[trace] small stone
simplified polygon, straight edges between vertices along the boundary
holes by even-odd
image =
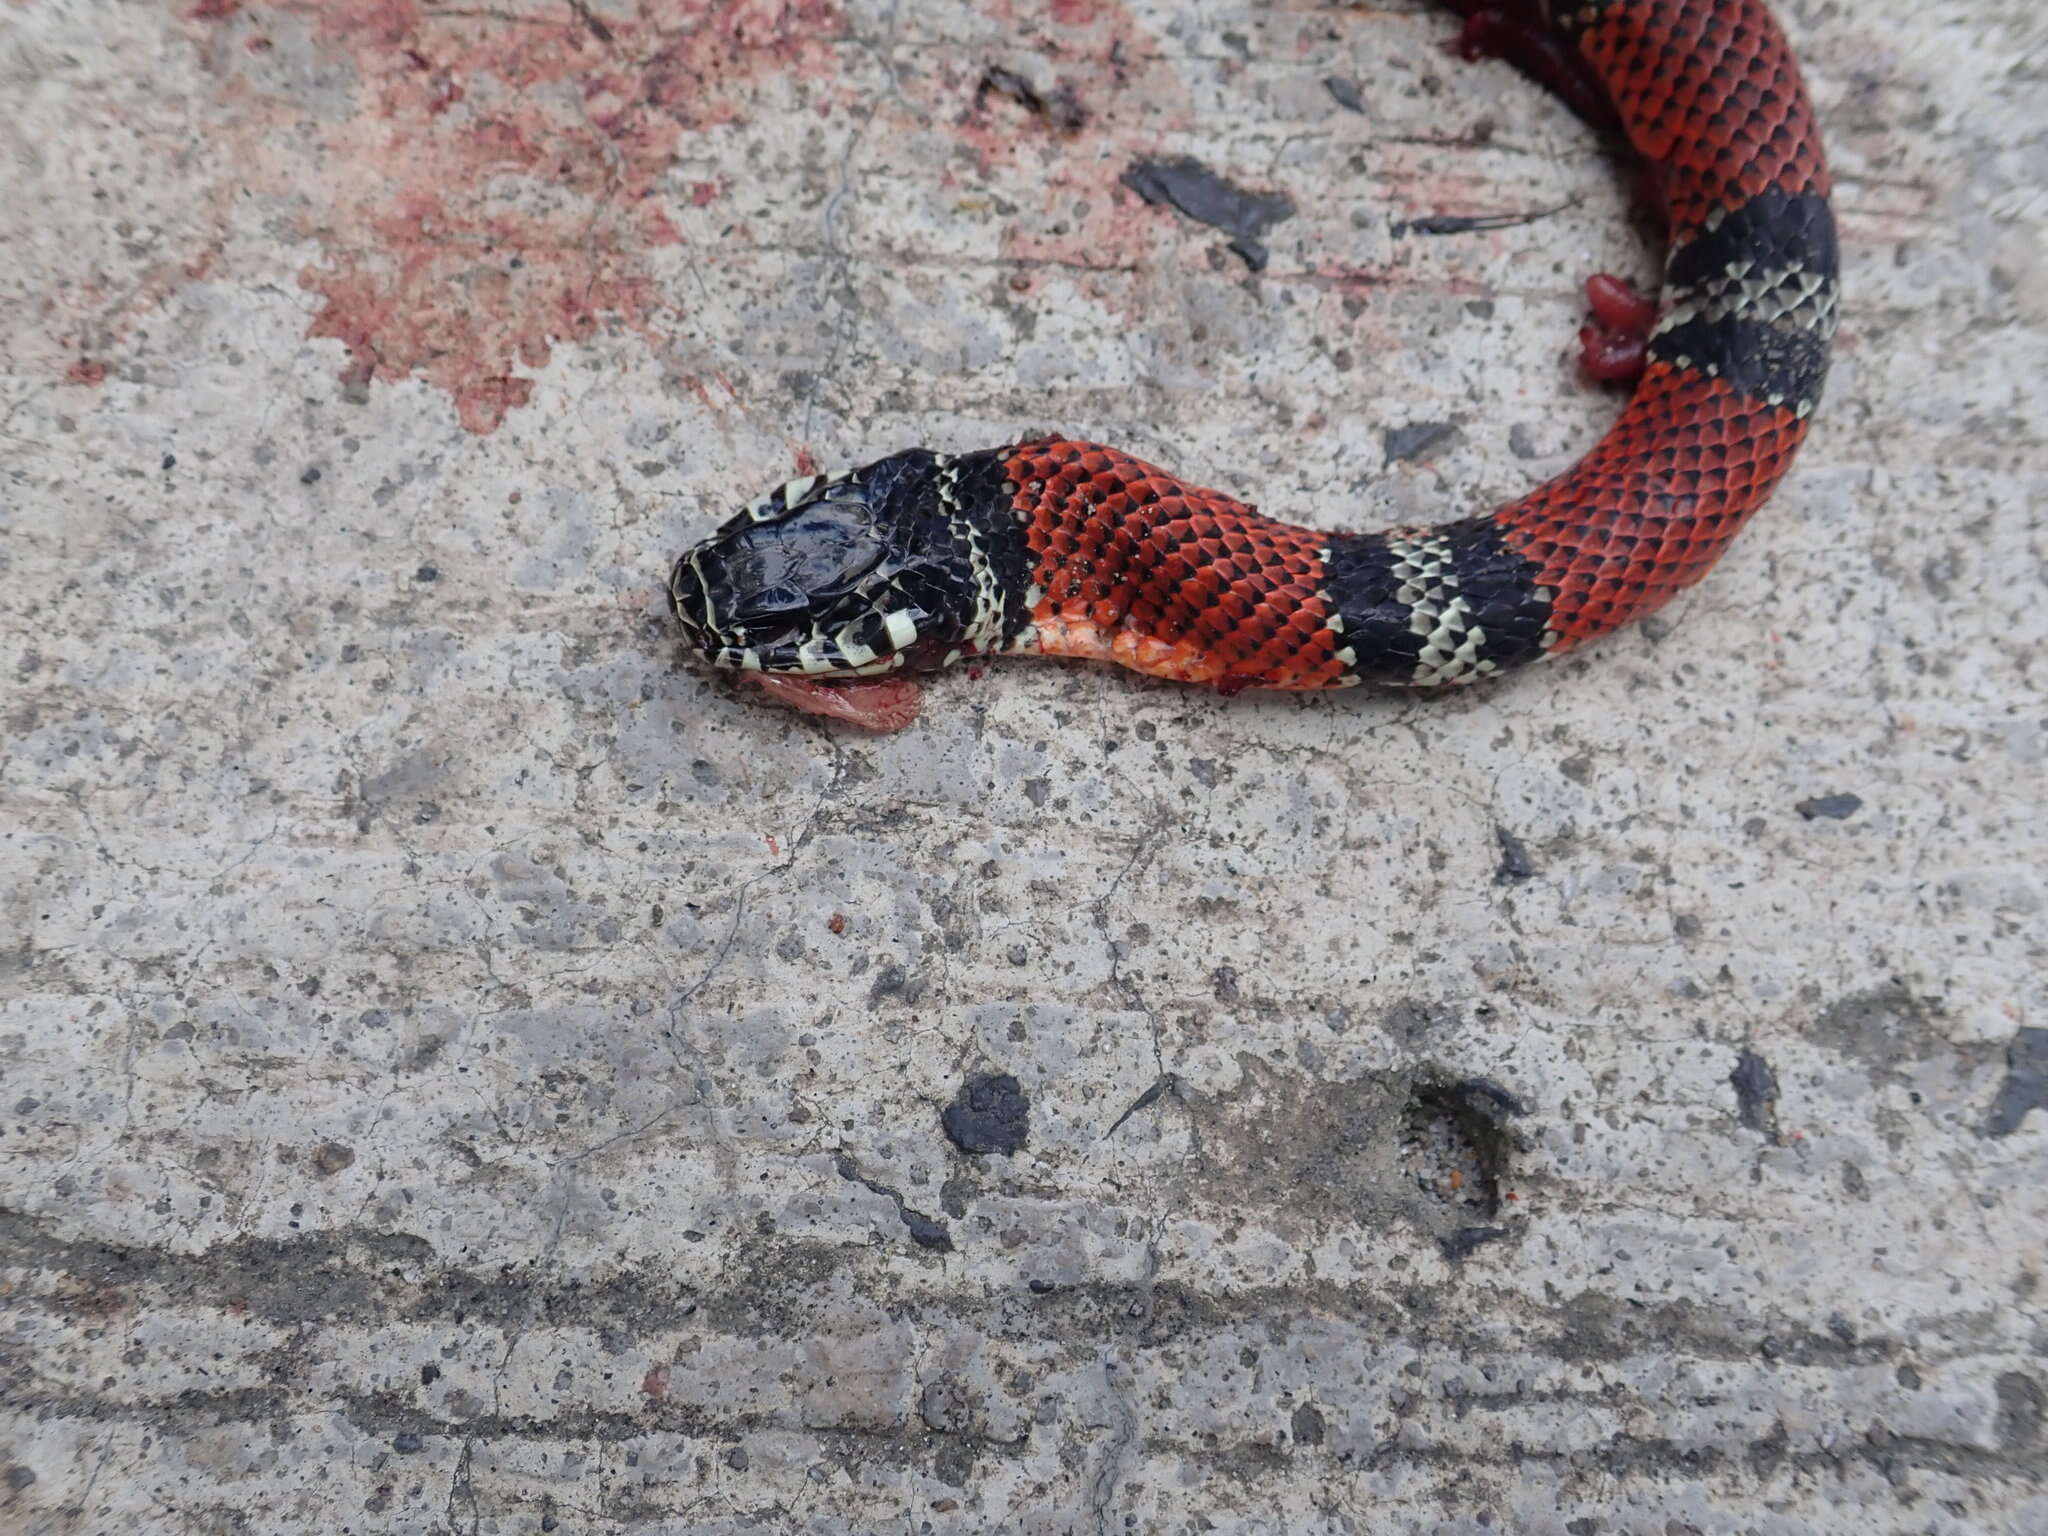
[[[392,1443],[394,1449],[402,1454],[413,1454],[423,1449],[424,1443],[423,1438],[415,1432],[407,1431],[397,1434]]]
[[[323,470],[315,464],[303,470],[299,478],[301,484],[310,486],[318,482],[322,478]]]

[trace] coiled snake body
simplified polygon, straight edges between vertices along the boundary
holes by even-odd
[[[674,564],[668,593],[689,644],[712,664],[751,673],[797,706],[891,729],[915,714],[916,690],[903,675],[986,654],[1029,653],[1108,660],[1161,677],[1222,688],[1321,689],[1372,683],[1426,688],[1471,682],[1604,635],[1650,612],[1705,574],[1788,469],[1820,397],[1837,310],[1837,257],[1827,169],[1806,91],[1781,33],[1760,0],[1445,0],[1466,18],[1460,50],[1503,54],[1592,119],[1616,124],[1647,163],[1669,222],[1662,303],[1637,301],[1613,278],[1588,283],[1597,322],[1582,335],[1588,367],[1608,377],[1639,376],[1632,399],[1608,434],[1573,469],[1489,514],[1427,528],[1333,534],[1279,521],[1112,448],[1053,436],[957,456],[914,449],[843,474],[794,480],[753,504]]]

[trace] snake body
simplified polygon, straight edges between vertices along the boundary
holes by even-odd
[[[1112,447],[1053,436],[957,455],[914,448],[848,473],[794,480],[754,503],[674,564],[668,591],[690,645],[715,665],[791,680],[786,695],[813,708],[819,685],[919,671],[982,654],[1039,654],[1108,660],[1160,677],[1223,688],[1326,689],[1369,683],[1428,688],[1465,683],[1559,653],[1631,623],[1704,575],[1787,472],[1821,396],[1839,298],[1828,172],[1808,95],[1783,35],[1760,0],[1447,0],[1466,17],[1466,51],[1501,51],[1590,116],[1606,112],[1647,164],[1669,221],[1662,299],[1623,354],[1640,379],[1614,427],[1569,471],[1490,513],[1431,527],[1342,534],[1281,522]],[[1595,310],[1610,316],[1628,305],[1596,290]]]

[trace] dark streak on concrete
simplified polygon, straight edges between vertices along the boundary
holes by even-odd
[[[1439,1247],[1446,1260],[1460,1263],[1483,1245],[1509,1236],[1508,1228],[1494,1226],[1466,1226],[1439,1240]]]
[[[949,1230],[946,1225],[909,1206],[899,1190],[863,1175],[851,1155],[841,1152],[835,1158],[835,1168],[843,1179],[859,1183],[870,1191],[891,1200],[912,1241],[919,1246],[935,1252],[952,1252],[953,1245]]]

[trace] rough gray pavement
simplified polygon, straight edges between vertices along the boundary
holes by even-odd
[[[0,585],[6,726],[0,785],[0,1528],[11,1531],[2024,1533],[2048,1530],[2043,700],[2048,48],[2034,0],[1783,2],[1839,166],[1848,311],[1831,397],[1794,476],[1710,580],[1657,622],[1553,667],[1453,698],[1219,699],[1097,669],[1016,662],[942,680],[916,730],[879,740],[792,717],[685,666],[658,603],[664,563],[735,503],[794,473],[922,444],[965,450],[1047,425],[1098,436],[1325,527],[1436,519],[1504,500],[1590,443],[1616,407],[1569,364],[1585,272],[1652,273],[1614,162],[1505,68],[1454,66],[1419,6],[710,0],[12,2],[0,9]],[[1134,162],[1178,155],[1292,205],[1255,276],[1229,239],[1121,187]],[[1404,222],[1507,211],[1543,217],[1459,236]]]

